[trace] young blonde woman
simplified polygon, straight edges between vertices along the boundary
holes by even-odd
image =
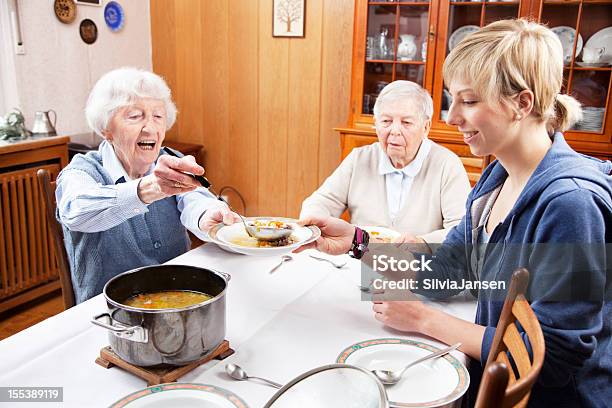
[[[546,343],[546,357],[539,379],[532,392],[529,405],[543,407],[604,407],[612,400],[612,344],[610,340],[612,323],[612,304],[607,302],[612,282],[609,269],[610,256],[606,257],[606,243],[612,242],[612,165],[577,153],[570,148],[561,133],[580,118],[580,106],[572,97],[560,94],[563,78],[563,50],[557,36],[544,26],[524,20],[505,20],[490,24],[463,40],[447,57],[444,67],[444,79],[454,97],[447,122],[458,127],[473,154],[481,156],[491,154],[498,158],[485,171],[468,198],[465,217],[451,232],[431,263],[434,277],[486,281],[508,281],[515,268],[526,266],[530,271],[531,305],[541,324]],[[489,352],[504,299],[482,288],[478,293],[478,307],[475,324],[455,318],[418,301],[374,302],[373,307],[376,319],[395,329],[422,333],[448,343],[463,342],[462,351],[481,362],[471,364],[472,402]],[[363,232],[336,218],[302,220],[320,226],[324,234],[312,247],[337,255],[353,247],[354,252],[363,252]],[[579,294],[578,298],[566,295],[572,291]],[[481,244],[493,244],[483,252]],[[436,297],[451,293],[431,293]],[[589,296],[582,299],[579,295],[587,292]],[[588,290],[581,285],[589,282]]]

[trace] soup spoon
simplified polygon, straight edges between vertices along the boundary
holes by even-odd
[[[341,263],[337,263],[330,259],[320,257],[310,254],[309,256],[314,259],[316,260],[323,261],[327,262],[334,266],[334,267],[338,269],[342,269],[347,263],[346,261]]]
[[[244,370],[239,366],[235,364],[229,363],[225,367],[225,372],[232,378],[239,381],[247,380],[252,379],[256,379],[262,381],[267,384],[273,387],[278,389],[282,388],[282,385],[273,381],[260,377],[248,376]]]
[[[284,264],[282,263],[288,262],[293,260],[293,257],[289,255],[284,255],[281,257],[281,261],[269,271],[269,275],[273,273],[279,268]]]
[[[461,346],[461,343],[457,343],[447,348],[443,349],[419,359],[412,362],[406,366],[400,371],[396,372],[388,370],[371,370],[383,384],[392,385],[398,383],[402,378],[402,376],[407,369],[413,366],[428,360],[437,358],[445,355]]]

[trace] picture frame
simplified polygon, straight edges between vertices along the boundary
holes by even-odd
[[[77,5],[100,6],[102,6],[103,0],[74,0]]]
[[[272,0],[272,10],[273,14],[272,19],[273,37],[286,37],[301,38],[305,37],[306,4],[306,0]]]

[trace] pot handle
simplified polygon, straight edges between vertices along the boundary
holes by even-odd
[[[133,341],[146,343],[148,341],[147,330],[140,325],[132,326],[127,326],[114,320],[108,312],[107,312],[96,315],[92,318],[91,323],[108,330],[118,337]],[[110,324],[100,321],[102,317],[107,317]],[[114,323],[118,325],[113,325]]]
[[[228,273],[213,269],[209,269],[217,273],[225,278],[228,283],[231,279],[231,275],[229,274]]]

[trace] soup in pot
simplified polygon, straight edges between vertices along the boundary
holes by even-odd
[[[164,291],[143,293],[132,296],[122,303],[127,306],[136,308],[153,309],[167,309],[182,308],[205,302],[213,297],[202,292],[181,290],[183,291]]]

